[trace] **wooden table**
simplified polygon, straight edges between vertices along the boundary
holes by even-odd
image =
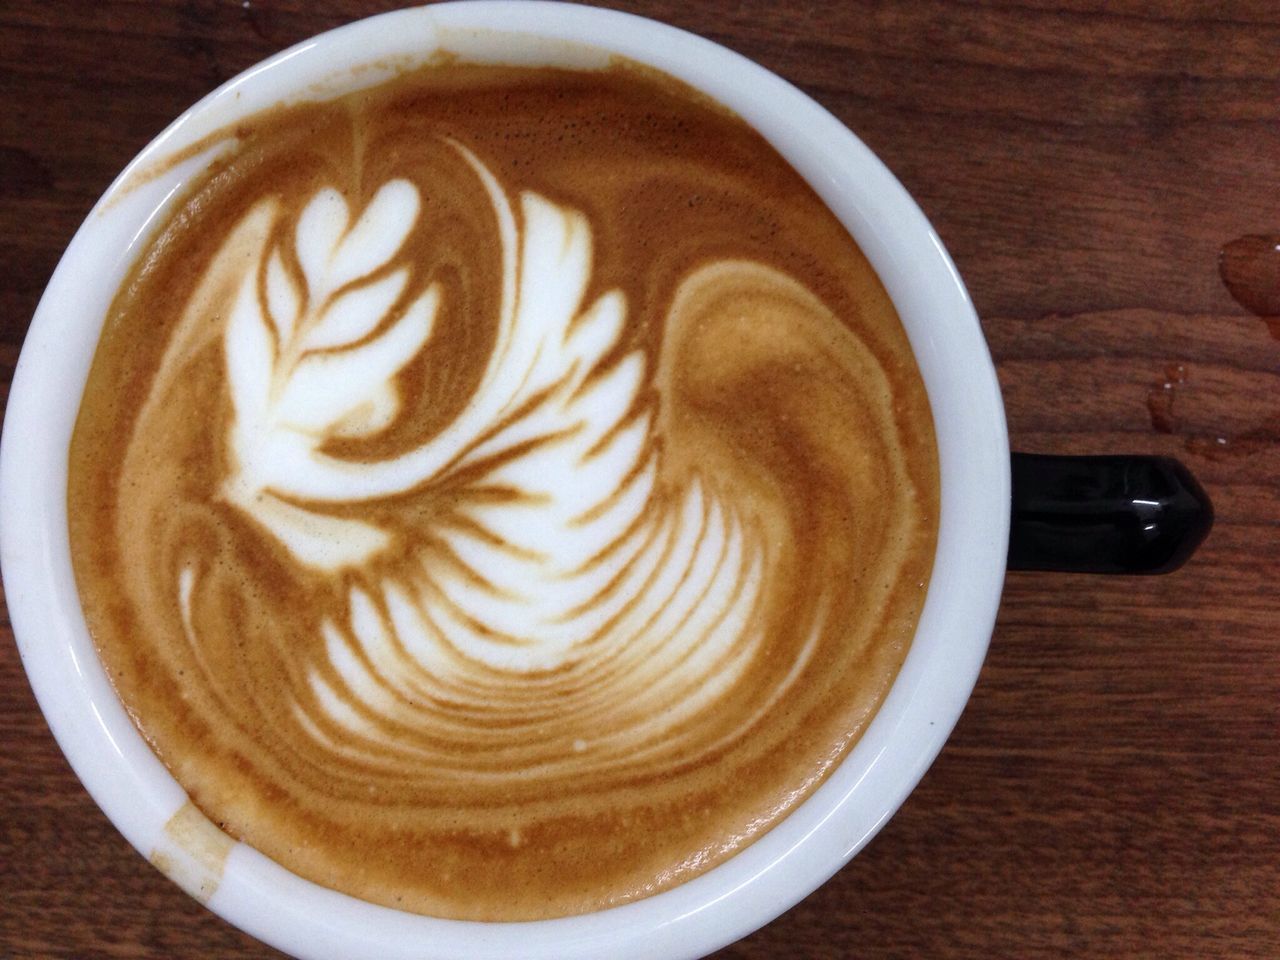
[[[1280,957],[1280,322],[1266,323],[1234,303],[1219,279],[1219,249],[1240,235],[1280,231],[1280,7],[1272,0],[1238,4],[1059,1],[789,3],[637,1],[617,4],[722,41],[798,84],[843,119],[890,165],[930,216],[968,282],[1000,370],[1015,448],[1038,452],[1161,453],[1182,457],[1213,495],[1219,520],[1210,538],[1186,569],[1161,579],[1011,574],[986,666],[965,716],[925,781],[873,843],[821,890],[764,930],[722,952],[721,958]],[[138,2],[6,0],[0,11],[0,364],[6,391],[29,318],[66,242],[116,172],[179,111],[233,74],[289,44],[392,3],[342,0]],[[28,688],[5,618],[0,635],[0,958],[186,958],[279,956],[196,905],[135,854],[92,803],[59,753]]]

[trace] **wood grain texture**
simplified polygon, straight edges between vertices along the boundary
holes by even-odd
[[[902,809],[863,853],[795,909],[719,958],[1280,957],[1280,340],[1230,299],[1218,278],[1218,250],[1235,237],[1280,230],[1280,9],[1272,0],[1248,3],[1058,0],[808,3],[635,1],[612,5],[666,20],[729,45],[803,87],[857,132],[893,168],[933,221],[970,286],[999,368],[1015,447],[1039,453],[1170,453],[1187,461],[1214,498],[1218,524],[1201,551],[1181,573],[1152,579],[1010,574],[989,657],[971,703],[944,752]],[[0,7],[0,376],[6,390],[37,298],[77,225],[122,166],[173,117],[221,81],[294,41],[394,4],[341,1],[4,2]],[[0,959],[280,957],[199,907],[137,856],[99,813],[58,752],[27,686],[5,616],[0,621]]]

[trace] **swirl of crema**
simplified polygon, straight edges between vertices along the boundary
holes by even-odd
[[[86,613],[109,670],[143,732],[210,818],[303,875],[370,900],[444,916],[513,920],[573,913],[644,896],[695,874],[749,842],[811,790],[858,736],[897,670],[922,600],[936,524],[936,472],[927,407],[893,311],[847,236],[837,257],[817,245],[784,262],[760,251],[803,235],[806,216],[831,236],[830,217],[795,177],[773,172],[772,209],[807,204],[796,224],[736,247],[723,227],[696,254],[663,255],[654,221],[624,230],[584,177],[559,191],[535,164],[522,183],[519,150],[460,125],[424,126],[423,92],[462,99],[456,69],[485,95],[555,86],[637,104],[658,94],[680,105],[681,136],[732,128],[731,146],[791,173],[741,122],[649,76],[437,68],[336,110],[273,115],[194,191],[117,298],[87,392],[72,452],[72,535]],[[848,292],[823,295],[847,265],[891,327],[863,303],[851,323]],[[659,211],[672,171],[651,163],[634,184]],[[647,255],[665,264],[646,284],[626,264]],[[317,148],[315,112],[341,133]],[[162,333],[138,349],[143,317]]]

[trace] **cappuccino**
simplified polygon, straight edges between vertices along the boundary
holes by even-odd
[[[280,106],[220,133],[227,146],[166,213],[111,305],[71,441],[68,501],[73,562],[87,623],[116,690],[145,737],[201,810],[222,828],[303,877],[372,902],[450,919],[525,920],[584,913],[651,895],[702,873],[759,837],[819,785],[866,728],[902,662],[924,599],[938,527],[938,472],[929,402],[890,299],[852,239],[800,176],[743,120],[674,81],[621,62],[598,72],[437,64],[327,102]]]

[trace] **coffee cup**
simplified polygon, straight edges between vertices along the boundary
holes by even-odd
[[[975,682],[995,616],[1007,558],[1023,568],[1122,570],[1169,568],[1184,559],[1207,529],[1208,503],[1182,470],[1163,460],[1016,457],[1011,464],[998,386],[972,305],[937,236],[888,170],[832,116],[782,80],[718,46],[661,25],[616,13],[554,4],[461,3],[393,13],[346,27],[284,52],[232,81],[181,117],[120,176],[74,238],[41,303],[20,361],[6,419],[0,489],[6,593],[27,672],[54,734],[90,793],[130,842],[170,877],[230,922],[298,957],[700,956],[752,931],[805,896],[865,845],[911,790],[943,744]],[[898,310],[929,398],[937,441],[940,512],[929,590],[909,651],[873,720],[842,762],[809,797],[754,842],[711,870],[655,895],[616,907],[546,920],[494,923],[439,919],[372,904],[301,879],[219,829],[195,807],[131,722],[88,638],[73,572],[67,513],[67,450],[103,319],[152,222],[184,182],[210,161],[203,147],[211,134],[282,101],[322,99],[377,82],[441,54],[466,62],[593,68],[617,54],[681,80],[743,118],[804,178],[860,246]]]

